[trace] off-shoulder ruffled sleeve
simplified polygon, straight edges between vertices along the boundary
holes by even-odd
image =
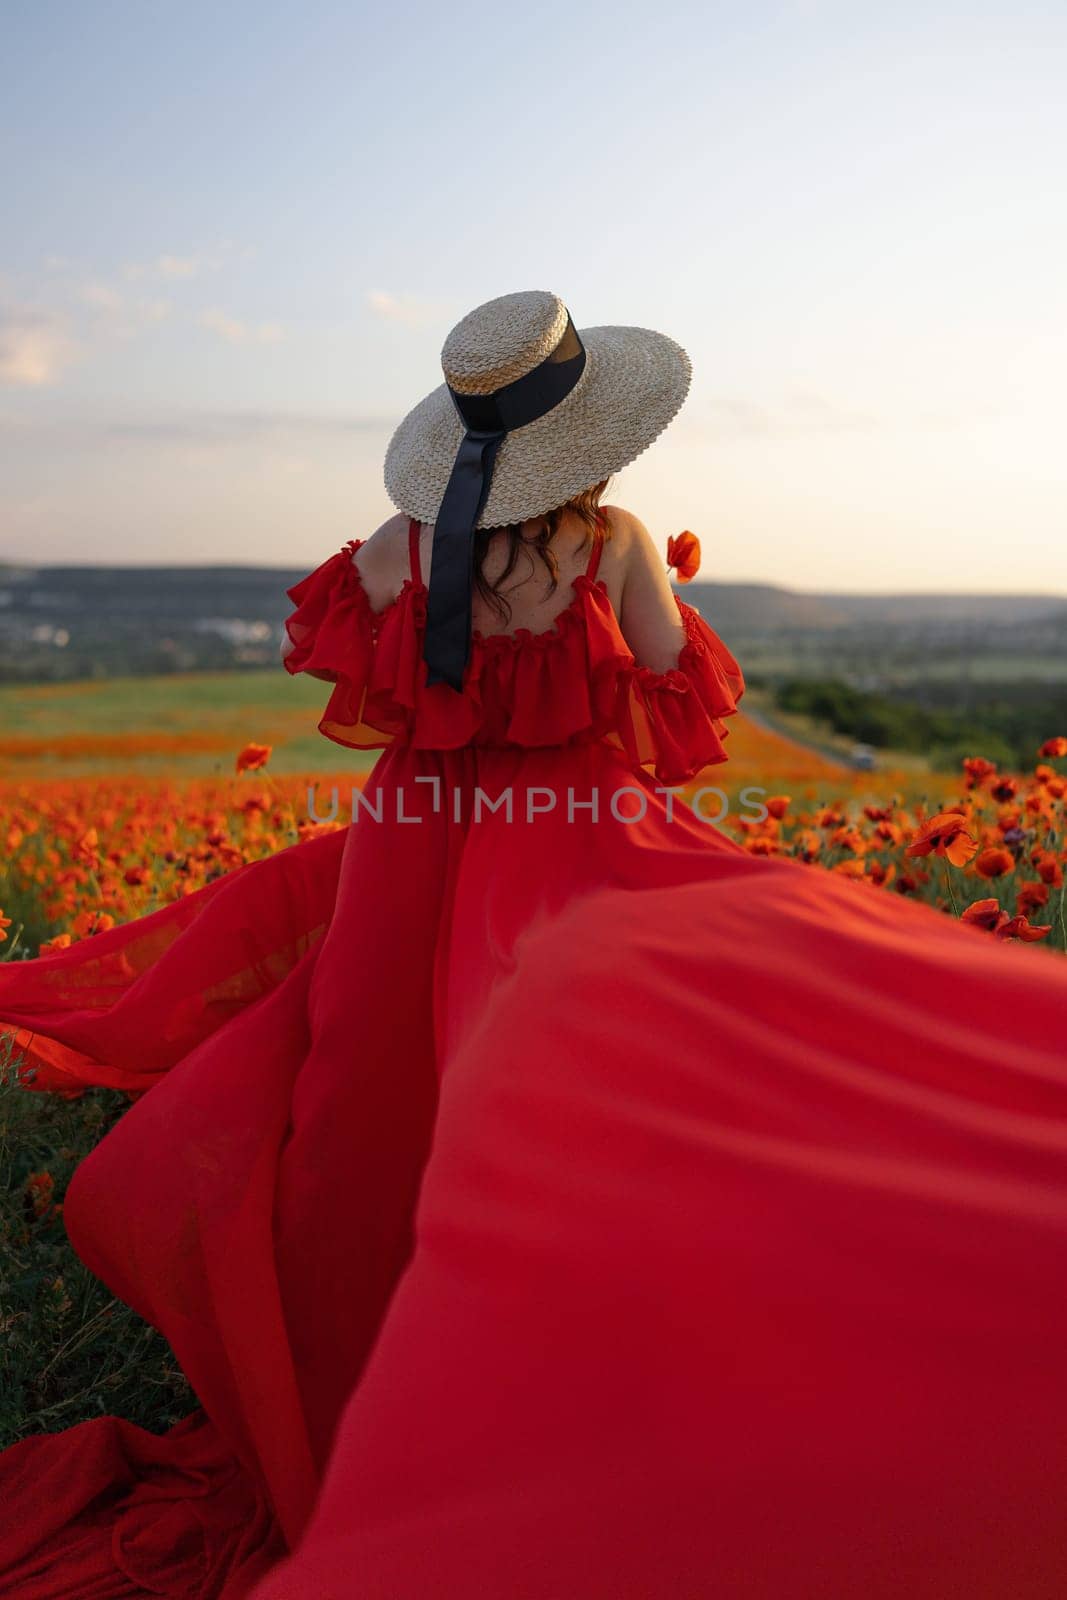
[[[735,714],[745,688],[743,673],[733,654],[693,607],[675,597],[687,637],[674,668],[662,673],[636,665],[623,687],[618,710],[618,729],[623,746],[633,762],[652,766],[658,781],[669,786],[685,783],[706,766],[727,760],[724,742],[728,734],[722,720]]]
[[[683,784],[706,766],[726,760],[724,719],[733,714],[745,686],[739,665],[722,641],[691,606],[676,598],[686,637],[675,667],[660,674],[637,664],[622,634],[604,584],[583,576],[575,581],[575,597],[545,633],[475,634],[462,694],[440,684],[429,685],[422,653],[427,592],[418,577],[408,579],[393,602],[380,612],[373,610],[352,559],[360,541],[352,541],[287,592],[295,608],[284,624],[293,647],[284,659],[288,672],[313,671],[332,681],[332,691],[318,729],[335,742],[356,749],[380,748],[398,738],[420,749],[453,749],[469,745],[530,748],[604,740],[621,748],[633,765],[651,767],[660,783]]]
[[[296,607],[284,623],[293,647],[283,659],[286,670],[293,674],[304,671],[328,674],[335,684],[319,727],[321,731],[338,742],[355,745],[359,742],[364,700],[374,660],[374,616],[351,558],[361,542],[353,540],[286,592]]]

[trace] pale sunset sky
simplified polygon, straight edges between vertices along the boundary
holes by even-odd
[[[477,302],[514,289],[551,288],[568,303],[578,327],[625,322],[665,330],[689,350],[696,370],[689,400],[667,435],[617,479],[609,498],[638,512],[660,542],[685,527],[701,535],[704,579],[761,580],[806,589],[1067,591],[1067,9],[1061,1],[982,4],[792,0],[717,3],[360,4],[180,0],[8,0],[2,9],[4,88],[0,110],[0,560],[78,563],[253,563],[306,569],[389,514],[380,468],[391,429],[440,378],[439,348],[450,326]]]

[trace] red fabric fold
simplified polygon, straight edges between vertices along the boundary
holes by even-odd
[[[134,1596],[164,1594],[190,1600],[241,1600],[286,1551],[267,1503],[223,1443],[204,1412],[197,1410],[160,1436],[117,1417],[99,1417],[57,1434],[24,1440],[3,1454],[0,1476],[9,1505],[17,1505],[20,1518],[5,1531],[0,1592],[24,1600],[128,1600]]]
[[[297,607],[284,624],[293,646],[283,661],[291,675],[302,670],[330,674],[335,681],[319,730],[339,742],[347,742],[342,736],[347,729],[359,728],[363,701],[374,658],[375,618],[352,558],[360,543],[352,540],[286,593]]]
[[[59,1040],[143,1094],[78,1167],[63,1203],[69,1238],[86,1267],[166,1337],[207,1416],[153,1437],[110,1417],[0,1452],[0,1595],[32,1600],[246,1600],[424,1600],[513,1599],[777,1600],[799,1593],[827,1600],[1013,1600],[1065,1592],[1062,1482],[1067,1468],[1064,1250],[1067,1245],[1067,968],[1058,954],[1003,944],[930,908],[788,860],[756,857],[664,796],[613,747],[422,752],[394,742],[369,779],[383,818],[309,840],[206,886],[177,905],[41,960],[0,966],[0,1015]],[[432,792],[468,794],[575,793],[531,822],[433,805]],[[626,784],[648,802],[626,823],[585,804]],[[665,704],[698,698],[692,670],[649,686]]]
[[[745,687],[741,668],[724,643],[691,606],[675,597],[687,637],[675,667],[663,673],[638,666],[628,675],[626,696],[619,715],[624,747],[634,762],[653,765],[657,777],[666,785],[683,784],[703,768],[726,760],[724,719],[735,714]]]
[[[149,914],[31,962],[0,964],[0,1039],[10,1034],[34,1074],[27,1087],[74,1093],[88,1085],[122,1088],[135,1097],[154,1084],[179,1060],[252,1001],[278,986],[322,935],[330,919],[344,836],[337,831],[312,838],[246,865]]]
[[[285,661],[290,672],[312,669],[331,674],[336,681],[318,728],[333,741],[354,748],[381,748],[399,737],[419,750],[453,750],[466,747],[534,749],[602,741],[623,749],[633,765],[651,768],[662,784],[683,784],[704,767],[726,760],[724,719],[734,714],[745,687],[741,668],[725,644],[692,607],[677,599],[687,637],[675,668],[660,674],[638,664],[622,633],[604,582],[582,575],[574,582],[574,599],[542,633],[520,628],[512,635],[474,633],[463,693],[457,694],[445,684],[428,685],[421,653],[427,594],[421,580],[407,579],[395,600],[379,613],[372,609],[351,556],[360,547],[353,540],[288,592],[298,607],[285,624],[295,647]]]

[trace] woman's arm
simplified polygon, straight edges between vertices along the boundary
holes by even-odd
[[[295,647],[294,642],[285,630],[281,646],[280,657],[283,663]],[[334,674],[319,670],[309,669],[304,669],[306,675],[331,683],[336,682],[336,678]]]
[[[398,592],[408,571],[407,518],[397,512],[385,521],[360,547],[352,559],[362,587],[373,610],[381,610]],[[285,628],[279,654],[283,663],[295,646]],[[334,674],[319,670],[303,669],[306,675],[331,683],[338,681]]]
[[[410,572],[408,535],[409,519],[402,513],[394,513],[363,542],[352,560],[372,610],[379,612],[392,603]]]
[[[665,554],[659,551],[644,524],[632,513],[613,510],[613,515],[624,540],[624,569],[619,621],[624,637],[638,664],[657,672],[665,672],[676,666],[687,636],[667,572]]]

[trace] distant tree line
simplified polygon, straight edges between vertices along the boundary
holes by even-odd
[[[1035,681],[990,686],[988,697],[979,708],[952,705],[953,686],[924,687],[922,704],[912,698],[862,690],[836,678],[790,678],[778,684],[775,694],[776,702],[782,710],[809,716],[839,734],[873,746],[925,754],[938,769],[956,768],[964,755],[979,755],[1005,766],[1032,766],[1038,747],[1050,736],[1067,732],[1067,688]],[[944,704],[930,704],[941,693]]]

